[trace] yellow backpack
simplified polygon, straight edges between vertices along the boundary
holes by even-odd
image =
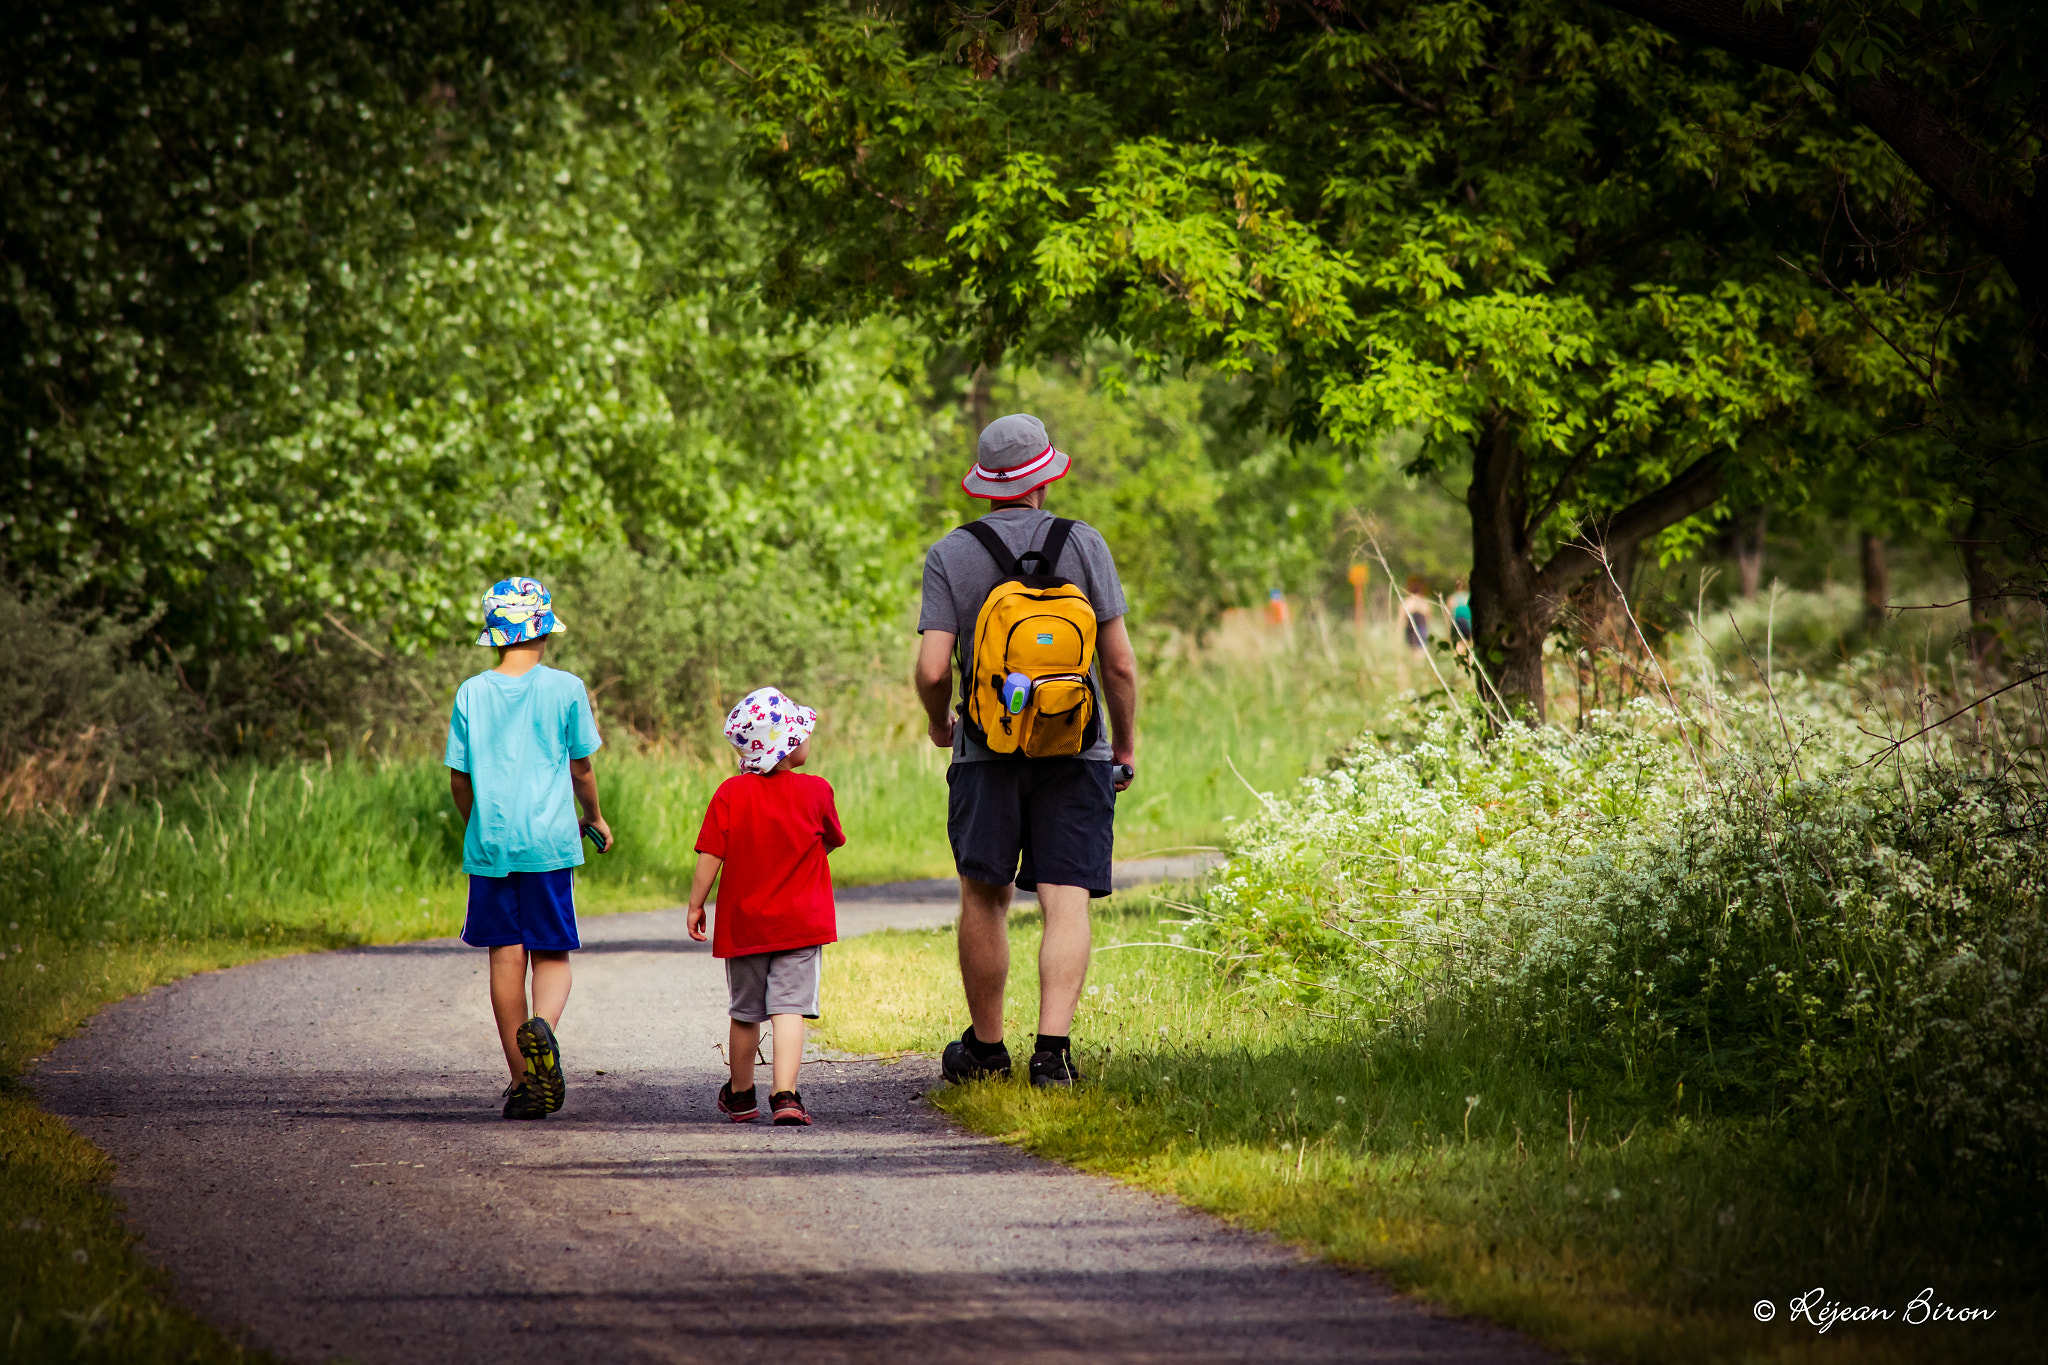
[[[1054,573],[1075,522],[1055,518],[1042,548],[1014,558],[995,530],[978,520],[965,527],[989,552],[1004,576],[984,599],[971,640],[971,654],[962,652],[962,713],[969,735],[999,756],[1056,757],[1077,755],[1094,743],[1099,732],[1098,707],[1090,671],[1095,659],[1097,620],[1085,590]],[[1038,568],[1028,572],[1022,561],[1036,559]]]

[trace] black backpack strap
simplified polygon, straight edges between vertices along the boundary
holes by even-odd
[[[1058,564],[1075,524],[1072,519],[1054,518],[1043,545],[1039,548],[1026,552],[1022,559],[1037,557],[1041,564],[1040,573],[1049,576],[1056,575]]]
[[[962,527],[983,546],[995,561],[999,573],[1003,578],[1017,577],[1022,571],[1020,564],[994,529],[978,519],[967,523]],[[966,699],[971,686],[972,671],[968,660],[974,645],[971,628],[956,635],[956,659],[961,680],[958,710],[965,725],[967,712]]]
[[[983,522],[976,520],[967,523],[962,527],[981,543],[995,561],[999,571],[1005,577],[1012,577],[1022,572],[1020,564],[997,533]]]

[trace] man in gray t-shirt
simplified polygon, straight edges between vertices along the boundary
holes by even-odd
[[[968,737],[953,708],[956,656],[969,649],[984,599],[1005,575],[988,548],[963,528],[941,539],[926,555],[919,628],[922,638],[914,679],[934,745],[950,749],[948,832],[961,882],[962,908],[958,939],[962,973],[972,1024],[945,1052],[941,1070],[953,1082],[1011,1070],[1003,1035],[1003,1000],[1010,961],[1006,919],[1014,887],[1035,890],[1044,915],[1038,1034],[1029,1068],[1034,1085],[1069,1085],[1075,1077],[1068,1033],[1080,998],[1090,952],[1089,899],[1110,893],[1115,793],[1128,788],[1135,772],[1137,668],[1126,626],[1126,602],[1108,546],[1092,527],[1076,522],[1051,572],[1083,588],[1097,617],[1097,660],[1093,674],[1102,703],[1097,741],[1077,756],[1062,758],[999,757]],[[1070,458],[1053,447],[1038,419],[1020,413],[992,422],[980,437],[977,460],[962,489],[995,505],[983,519],[1014,557],[1044,545],[1056,518],[1044,510],[1047,486],[1068,472]]]
[[[966,530],[959,528],[932,546],[925,560],[919,631],[929,639],[934,631],[957,638],[955,649],[971,649],[974,626],[986,597],[1003,576],[987,548]],[[1085,523],[1075,523],[1059,564],[1049,570],[1084,589],[1097,618],[1099,637],[1113,620],[1120,629],[1128,608],[1109,548],[1100,533]],[[1043,546],[1056,517],[1038,506],[1004,505],[980,519],[995,530],[1014,557]],[[988,761],[996,758],[956,723],[952,747],[954,763]],[[1109,725],[1101,726],[1096,742],[1078,757],[1100,763],[1113,761]],[[1102,691],[1100,659],[1093,674]],[[1043,503],[1043,489],[1036,496]]]

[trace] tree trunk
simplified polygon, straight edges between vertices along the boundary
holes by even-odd
[[[2003,663],[2002,643],[1993,619],[2001,596],[1999,581],[1989,564],[1985,551],[1990,531],[1990,519],[1981,502],[1973,511],[1964,531],[1960,546],[1970,601],[1970,626],[1968,636],[1972,657],[1979,668],[1985,670],[1998,669]]]
[[[1889,606],[1888,572],[1884,540],[1872,531],[1861,532],[1861,554],[1862,592],[1866,628],[1874,630],[1886,623]]]
[[[1588,576],[1606,576],[1601,557],[1615,558],[1604,546],[1626,547],[1626,564],[1615,564],[1616,578],[1626,584],[1637,546],[1664,529],[1710,508],[1719,497],[1726,451],[1703,456],[1668,481],[1563,545],[1539,568],[1532,559],[1533,542],[1541,527],[1529,524],[1528,472],[1525,458],[1511,432],[1511,415],[1495,407],[1474,450],[1473,475],[1467,498],[1473,533],[1473,568],[1470,585],[1476,660],[1507,709],[1534,725],[1545,718],[1544,641],[1567,593]],[[1545,506],[1557,505],[1554,490]]]
[[[977,442],[981,432],[991,421],[993,367],[986,364],[978,364],[971,373],[968,380],[965,403],[971,427],[970,438]]]
[[[1528,515],[1526,465],[1510,430],[1509,415],[1496,408],[1481,439],[1475,443],[1473,477],[1467,495],[1473,538],[1473,567],[1470,588],[1476,658],[1506,706],[1533,724],[1544,720],[1546,705],[1542,646],[1557,604],[1538,593],[1538,570],[1533,562],[1526,524]]]
[[[1752,600],[1759,590],[1764,558],[1764,547],[1768,516],[1768,508],[1760,508],[1739,518],[1735,524],[1734,551],[1737,562],[1741,597]]]

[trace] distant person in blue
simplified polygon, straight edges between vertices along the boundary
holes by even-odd
[[[1453,632],[1459,641],[1470,641],[1473,631],[1468,578],[1461,574],[1456,580],[1456,588],[1447,601],[1452,621]]]
[[[580,947],[574,908],[574,869],[582,864],[584,827],[602,854],[612,846],[611,830],[601,814],[591,757],[602,743],[583,680],[542,664],[549,636],[564,629],[551,610],[550,593],[531,577],[498,581],[483,597],[484,629],[476,644],[497,647],[498,665],[463,682],[455,699],[445,756],[454,802],[464,824],[463,868],[470,880],[463,942],[488,949],[491,1006],[511,1078],[502,1096],[506,1119],[542,1119],[562,1106],[566,1090],[556,1032],[571,988],[570,952]]]

